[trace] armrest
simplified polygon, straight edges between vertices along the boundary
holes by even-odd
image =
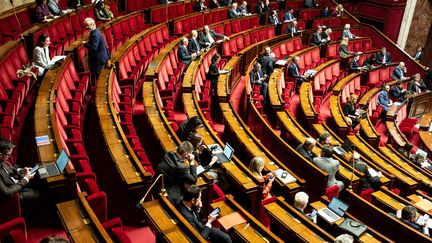
[[[0,225],[0,236],[4,236],[8,234],[11,231],[15,229],[22,229],[25,233],[26,227],[24,219],[25,218],[20,217],[13,219],[4,223]]]
[[[134,85],[135,83],[135,79],[133,78],[127,78],[119,80],[119,84],[120,86],[127,85]]]
[[[165,97],[172,96],[173,94],[173,90],[171,89],[166,89],[164,90],[159,90],[159,93],[161,97]]]
[[[122,222],[120,218],[116,217],[117,218],[114,218],[105,222],[106,223],[102,223],[102,226],[107,230],[109,230],[115,227],[119,227],[121,228],[122,226]]]

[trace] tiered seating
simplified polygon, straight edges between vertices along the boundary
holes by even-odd
[[[326,62],[321,65],[316,67],[315,70],[318,72],[314,75],[313,86],[313,95],[322,99],[325,100],[330,93],[329,92],[338,81],[344,77],[344,75],[340,68],[340,62],[337,60],[332,60],[327,62]],[[314,101],[318,104],[317,100]]]
[[[377,67],[370,70],[368,74],[367,82],[366,84],[370,87],[379,87],[384,83],[386,83],[392,80],[393,80],[391,76],[394,69],[397,65],[397,63],[392,63],[392,64],[384,66]]]
[[[178,2],[167,5],[157,5],[159,6],[149,5],[151,6],[155,6],[149,9],[150,17],[150,22],[154,24],[157,23],[162,23],[172,19],[174,19],[179,16],[183,16],[183,15],[192,13],[193,11],[193,6],[194,2],[190,1],[180,1],[182,2]],[[142,9],[138,9],[136,10],[140,10]]]
[[[137,11],[150,8],[151,6],[155,6],[159,4],[157,0],[133,0],[131,1],[127,1],[125,2],[126,6],[125,5],[126,12],[130,12]]]
[[[362,38],[351,39],[348,44],[347,49],[348,50],[352,52],[366,52],[372,50],[372,45],[373,43],[372,38],[368,37],[360,37]],[[339,49],[340,41],[335,41],[337,42],[332,42],[327,45],[326,50],[326,57],[329,58],[334,58],[339,56]]]
[[[20,217],[11,220],[4,223],[0,224],[0,240],[6,242],[24,242],[22,243],[28,242],[26,225],[24,218]]]
[[[241,32],[234,36],[228,41],[224,42],[222,46],[222,57],[230,57],[238,54],[239,51],[252,44],[258,42],[275,37],[274,28],[270,26],[271,27],[262,27],[249,30]]]
[[[312,24],[312,29],[316,29],[319,26],[324,26],[334,28],[338,27],[342,27],[346,24],[350,22],[350,19],[345,17],[342,18],[338,17],[328,17],[324,18],[314,18]]]
[[[2,17],[0,20],[0,44],[4,44],[8,41],[13,40],[17,40],[20,38],[20,34],[29,29],[32,25],[31,17],[32,13],[32,9],[34,8],[34,3],[28,3],[20,6],[15,9],[7,11],[2,13]],[[16,17],[15,15],[16,12]]]

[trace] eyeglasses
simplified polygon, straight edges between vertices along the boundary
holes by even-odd
[[[5,156],[10,157],[12,156],[12,153],[0,153],[1,154]]]

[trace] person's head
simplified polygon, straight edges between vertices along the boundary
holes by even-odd
[[[330,134],[329,132],[325,132],[319,136],[319,140],[322,145],[331,145],[331,139],[332,139]]]
[[[421,46],[419,47],[418,47],[417,51],[420,52],[424,51],[423,50],[423,47]]]
[[[343,11],[343,5],[342,4],[338,4],[336,8],[338,11]]]
[[[277,12],[278,11],[274,10],[272,11],[272,15],[277,16]]]
[[[189,130],[190,131],[195,133],[199,128],[203,127],[203,123],[200,117],[196,116],[192,117],[187,121],[187,126]]]
[[[201,198],[201,188],[195,185],[191,185],[187,187],[186,187],[183,193],[183,201],[191,207],[193,206],[197,206],[200,204]]]
[[[410,205],[403,207],[401,214],[401,218],[410,222],[415,222],[417,211],[415,207]]]
[[[233,2],[235,3],[231,3],[233,4],[231,5],[234,10],[236,10],[238,6],[237,2]]]
[[[216,64],[219,63],[219,60],[220,62],[221,58],[220,54],[217,53],[212,57],[211,62],[216,63]]]
[[[265,51],[265,54],[268,55],[271,53],[271,49],[270,46],[266,46],[264,47]]]
[[[198,32],[196,30],[192,30],[191,33],[192,38],[196,39],[198,36]]]
[[[342,37],[341,45],[348,45],[349,39],[348,37],[344,37],[343,39]]]
[[[353,104],[356,104],[358,99],[358,96],[355,94],[351,94],[350,99],[349,97],[349,102]]]
[[[405,63],[404,62],[400,62],[399,65],[400,68],[404,68],[405,67]]]
[[[318,26],[317,29],[317,33],[322,33],[322,26]]]
[[[415,161],[417,164],[421,164],[425,162],[426,161],[426,157],[425,156],[421,154],[417,154],[415,157]]]
[[[326,35],[328,36],[332,33],[332,29],[331,28],[327,28],[325,31]]]
[[[38,37],[37,42],[37,46],[42,47],[48,47],[50,44],[50,40],[49,35],[45,34],[42,34]]]
[[[188,139],[189,141],[193,146],[196,151],[201,145],[202,145],[203,141],[202,135],[198,133],[196,133],[192,134]]]
[[[208,34],[210,30],[208,25],[204,25],[203,29],[203,33],[206,34]]]
[[[325,145],[322,148],[321,155],[322,157],[326,157],[328,158],[332,157],[333,154],[333,150],[331,146]]]
[[[382,53],[386,53],[386,47],[382,47],[381,50]]]
[[[406,142],[403,148],[406,153],[410,154],[413,148],[413,144],[409,142]]]
[[[360,160],[360,154],[359,153],[354,151],[351,158],[352,158],[352,160],[357,162],[358,161]]]
[[[352,236],[348,234],[343,234],[341,235],[340,235],[336,237],[334,242],[337,243],[353,243],[354,241],[354,240],[353,236]]]
[[[272,51],[269,55],[270,58],[275,59],[276,59],[276,54],[273,52]]]
[[[344,29],[345,29],[349,30],[350,28],[350,24],[345,24]]]
[[[260,157],[254,157],[250,162],[249,166],[249,170],[253,173],[262,176],[262,174],[261,174],[264,167],[264,159]]]
[[[391,91],[390,90],[390,86],[387,84],[385,85],[384,85],[383,89],[387,92]]]
[[[303,145],[304,149],[308,151],[312,151],[315,146],[316,146],[316,142],[315,139],[311,138],[307,138],[304,143]]]
[[[288,11],[288,13],[289,11],[292,15],[294,11],[293,8],[289,8]]]
[[[188,141],[184,141],[178,146],[177,151],[176,151],[179,156],[182,160],[189,160],[190,156],[194,149],[193,145],[189,142]]]
[[[104,5],[104,1],[99,1],[96,3],[96,7],[98,8],[102,8]]]
[[[261,69],[261,64],[257,62],[253,64],[255,65],[253,67],[255,71],[257,71]]]
[[[93,29],[97,29],[96,28],[95,20],[91,18],[86,18],[84,21],[84,22],[86,29],[88,29],[90,31],[95,30]]]
[[[14,146],[15,146],[13,142],[9,140],[2,138],[0,138],[0,161],[5,161],[11,157],[13,150]]]
[[[298,64],[299,60],[299,57],[298,56],[294,56],[293,59],[294,63]]]
[[[301,191],[297,193],[296,192],[294,199],[294,207],[303,211],[306,207],[308,204],[309,197],[305,192]]]
[[[245,1],[243,1],[241,5],[244,9],[245,8],[247,7],[247,2]]]
[[[56,235],[51,235],[53,236],[49,236],[42,239],[39,243],[69,243],[69,241],[61,237]]]
[[[187,38],[183,38],[182,40],[182,44],[186,46],[188,45],[189,41]]]
[[[421,77],[419,73],[415,73],[412,77],[413,80],[417,82],[420,81]]]

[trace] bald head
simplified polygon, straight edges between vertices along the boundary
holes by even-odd
[[[198,34],[199,33],[195,30],[192,30],[191,33],[192,38],[195,38],[193,39],[197,38]]]

